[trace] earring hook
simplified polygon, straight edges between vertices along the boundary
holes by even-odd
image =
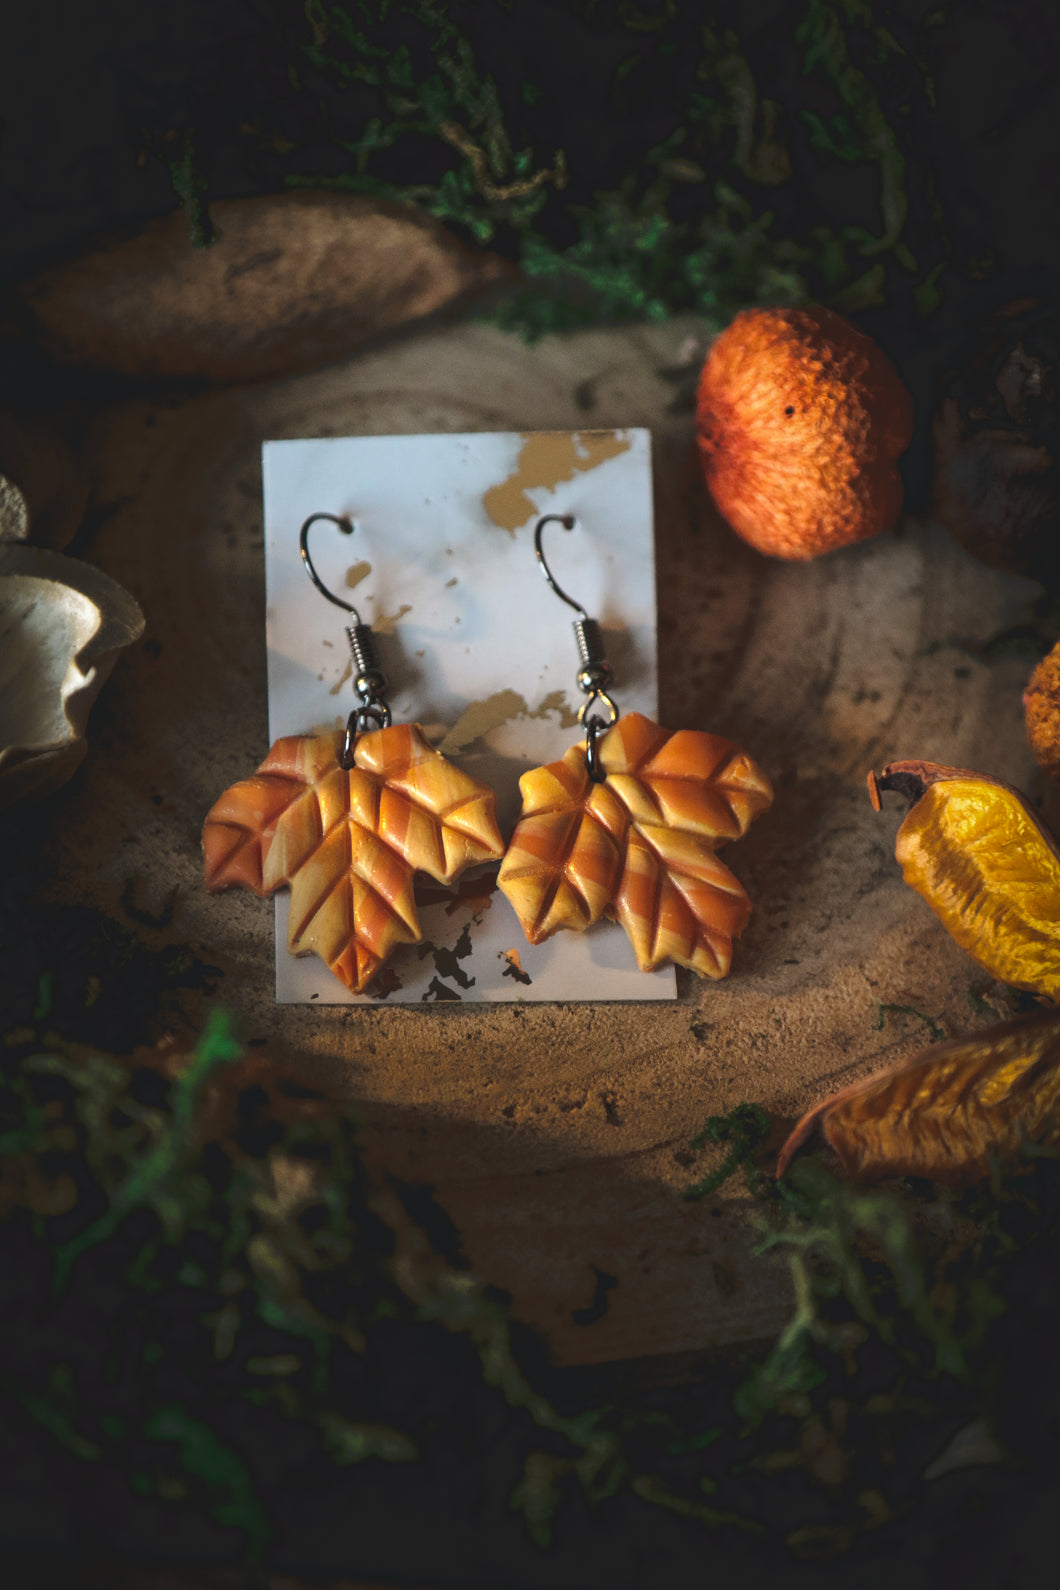
[[[324,512],[317,512],[307,518],[301,527],[299,535],[299,543],[301,559],[312,582],[324,597],[335,605],[352,614],[356,625],[360,627],[362,622],[357,609],[349,602],[333,594],[322,581],[312,562],[308,547],[308,532],[311,526],[318,521],[327,521],[334,524],[345,534],[352,534],[355,527],[348,517],[335,515]]]
[[[551,522],[560,522],[567,531],[573,530],[576,521],[573,515],[552,514],[540,518],[535,528],[534,537],[535,554],[545,579],[552,590],[561,600],[577,612],[583,622],[588,620],[588,615],[584,607],[568,595],[557,583],[547,563],[542,547],[542,534],[544,526]]]
[[[352,604],[334,595],[321,580],[312,562],[308,548],[308,531],[314,523],[322,520],[334,524],[346,535],[352,534],[355,527],[348,517],[319,512],[306,519],[300,529],[299,544],[302,561],[313,584],[330,602],[352,615],[354,622],[345,628],[350,651],[354,687],[362,703],[349,714],[340,764],[347,771],[355,764],[355,747],[359,735],[374,728],[388,728],[391,723],[391,711],[383,696],[388,687],[387,677],[381,668],[371,626],[363,623],[357,610]]]
[[[544,525],[554,521],[561,523],[568,530],[574,529],[575,516],[552,514],[538,519],[534,534],[535,553],[544,576],[552,591],[579,615],[573,626],[579,657],[578,685],[585,698],[577,716],[585,728],[588,773],[593,782],[601,782],[606,776],[597,746],[607,729],[618,720],[618,709],[608,690],[614,676],[607,660],[601,627],[585,610],[559,586],[549,568],[541,546]]]

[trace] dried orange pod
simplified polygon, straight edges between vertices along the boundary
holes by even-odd
[[[733,939],[742,931],[752,908],[743,887],[713,853],[720,843],[743,836],[752,819],[771,805],[773,791],[763,771],[731,741],[698,730],[667,731],[636,712],[623,716],[598,742],[603,779],[591,780],[585,745],[572,746],[562,760],[526,773],[520,780],[524,808],[498,876],[498,885],[512,903],[530,943],[541,943],[562,928],[581,932],[606,914],[622,922],[641,970],[650,972],[668,959],[715,979],[729,971]]]
[[[776,1173],[783,1176],[794,1154],[818,1129],[838,1155],[847,1174],[865,1178],[911,1174],[959,1186],[988,1175],[997,1161],[1014,1154],[1027,1144],[1060,1150],[1060,1012],[1054,1011],[997,1026],[977,1035],[929,1048],[908,1060],[835,1093],[803,1118],[781,1149]]]
[[[1028,741],[1040,766],[1054,778],[1060,778],[1060,642],[1037,664],[1031,675],[1023,695],[1024,716]]]
[[[806,560],[877,534],[894,523],[902,505],[902,486],[896,463],[913,436],[913,402],[891,361],[874,341],[835,312],[809,304],[799,308],[750,308],[740,312],[712,345],[700,378],[697,402],[697,443],[705,480],[719,511],[735,532],[761,552],[780,558]]]
[[[358,735],[351,768],[342,768],[343,735],[295,736],[277,741],[255,774],[226,790],[208,814],[203,833],[206,885],[212,892],[239,885],[265,896],[286,885],[292,889],[288,948],[295,955],[317,953],[346,987],[360,993],[396,946],[422,938],[413,893],[413,875],[418,869],[447,884],[469,865],[500,858],[504,848],[496,820],[494,791],[457,769],[429,746],[418,726],[405,724]]]
[[[1019,790],[985,774],[921,761],[902,761],[889,764],[879,776],[869,773],[869,791],[875,810],[880,810],[879,792],[894,791],[907,797],[911,808],[898,832],[895,852],[905,879],[931,906],[956,942],[994,978],[1056,1002],[1060,997],[1060,849]]]

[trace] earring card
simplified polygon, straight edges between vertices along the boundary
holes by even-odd
[[[356,704],[345,625],[354,621],[316,591],[299,558],[299,527],[314,512],[347,516],[355,526],[352,536],[323,521],[310,530],[309,549],[320,580],[374,628],[394,723],[419,722],[432,745],[467,773],[495,789],[501,833],[508,838],[519,814],[519,775],[560,756],[581,738],[573,612],[549,589],[535,561],[533,534],[541,514],[574,514],[573,532],[553,523],[544,532],[544,550],[555,579],[602,626],[619,710],[657,718],[656,631],[650,432],[634,430],[357,437],[266,442],[263,452],[270,739],[341,728]],[[316,956],[294,957],[287,950],[288,891],[276,894],[276,1001],[326,1004],[670,999],[677,993],[673,967],[641,974],[623,928],[610,920],[530,946],[491,866],[466,871],[449,889],[420,874],[415,888],[423,942],[399,947],[367,994],[352,995]]]

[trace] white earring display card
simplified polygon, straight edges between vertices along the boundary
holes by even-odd
[[[299,527],[314,513],[346,516],[355,527],[351,536],[324,520],[312,526],[310,552],[320,580],[373,629],[394,723],[419,723],[431,744],[463,771],[495,789],[500,830],[507,840],[520,812],[519,776],[557,758],[581,739],[574,614],[547,585],[534,555],[534,528],[542,514],[574,515],[573,531],[556,522],[543,531],[543,548],[554,578],[602,627],[618,710],[657,716],[655,601],[650,434],[632,430],[337,438],[267,442],[263,449],[270,740],[343,728],[357,704],[345,626],[354,621],[315,589],[300,558]],[[532,947],[496,882],[496,865],[471,869],[446,888],[420,873],[415,889],[423,941],[399,947],[366,993],[351,994],[316,956],[294,957],[287,950],[288,894],[276,895],[276,998],[283,1003],[653,1000],[675,997],[674,970],[641,973],[622,927],[604,920],[582,933],[563,931]]]

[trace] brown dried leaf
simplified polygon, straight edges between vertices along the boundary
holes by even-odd
[[[429,746],[417,725],[400,725],[360,735],[355,745],[355,765],[348,770],[340,766],[342,734],[279,739],[255,774],[228,789],[208,814],[203,833],[206,885],[213,891],[240,885],[264,896],[287,884],[292,891],[288,946],[293,954],[317,953],[346,987],[361,992],[397,944],[417,942],[422,938],[413,892],[413,875],[418,868],[447,885],[469,864],[498,859],[503,853],[492,790],[458,770]]]
[[[996,1026],[974,1036],[934,1046],[907,1060],[837,1092],[805,1116],[782,1146],[776,1173],[782,1177],[795,1153],[819,1127],[849,1175],[865,1179],[909,1174],[960,1186],[988,1175],[994,1163],[1019,1151],[1026,1143],[1060,1151],[1060,1011],[1051,1012]]]

